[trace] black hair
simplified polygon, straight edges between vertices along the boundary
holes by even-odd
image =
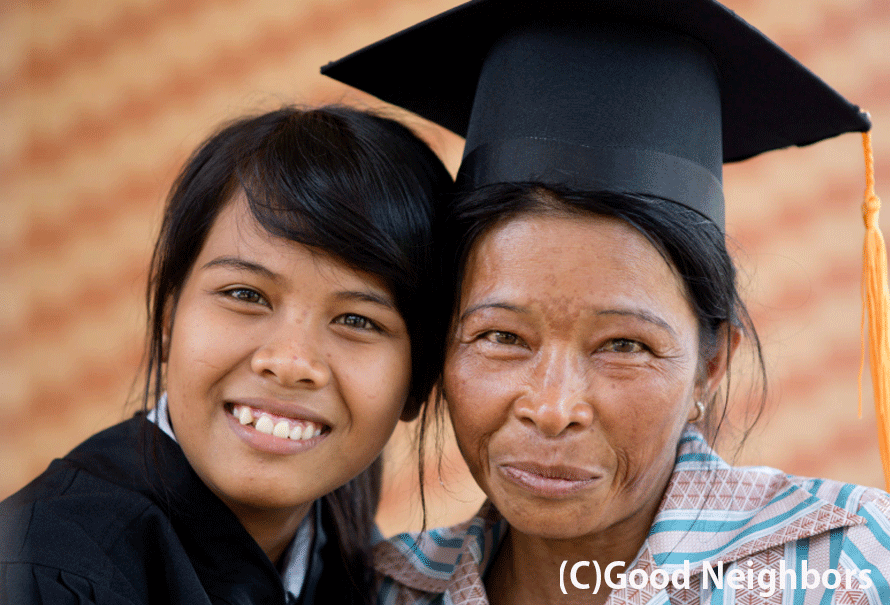
[[[672,267],[685,287],[699,327],[699,367],[722,347],[732,348],[731,326],[746,336],[752,348],[760,389],[758,400],[741,431],[740,446],[762,415],[766,404],[766,373],[760,341],[738,289],[736,268],[727,248],[725,235],[717,225],[697,212],[677,203],[657,197],[625,193],[581,191],[567,187],[529,183],[510,183],[485,186],[456,197],[445,213],[442,229],[443,283],[450,286],[449,295],[440,300],[438,324],[450,332],[457,312],[468,258],[476,242],[496,225],[522,214],[552,212],[613,217],[624,221],[645,236]],[[720,406],[719,393],[715,392],[698,424],[712,445],[727,418],[729,388]],[[424,476],[423,451],[430,412],[424,408],[419,434],[421,502],[425,500],[422,489]],[[440,385],[433,415],[439,430],[443,411],[442,390]],[[727,382],[731,375],[727,367]]]
[[[233,121],[205,140],[188,160],[171,189],[152,258],[147,296],[148,327],[143,408],[151,407],[163,390],[163,374],[165,313],[172,319],[181,290],[217,216],[236,193],[243,189],[253,216],[269,233],[329,254],[355,269],[378,276],[388,288],[407,327],[411,350],[412,372],[407,405],[414,412],[425,402],[438,376],[444,346],[429,329],[425,311],[434,297],[433,268],[433,218],[438,200],[451,189],[451,177],[435,153],[407,127],[382,115],[341,106],[327,106],[308,110],[290,107]],[[342,573],[324,575],[340,579],[324,591],[340,603],[371,601],[370,542],[380,490],[381,466],[379,458],[368,470],[323,498],[327,513],[334,521],[338,540],[342,557]]]

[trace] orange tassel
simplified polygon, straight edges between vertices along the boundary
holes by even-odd
[[[862,399],[862,382],[865,359],[865,328],[866,316],[868,321],[868,344],[877,420],[880,452],[886,486],[890,492],[890,292],[888,288],[888,274],[886,246],[878,224],[878,216],[881,203],[875,192],[874,162],[870,134],[866,131],[863,135],[866,171],[866,187],[862,211],[866,230],[863,257],[863,276],[862,280],[863,312],[861,328],[862,352],[859,376],[859,415],[861,419]]]

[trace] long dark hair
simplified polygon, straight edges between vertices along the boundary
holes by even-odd
[[[151,407],[163,390],[164,313],[175,313],[176,303],[188,275],[219,212],[239,189],[245,192],[253,216],[269,233],[330,254],[353,268],[379,277],[392,293],[397,309],[405,321],[410,339],[412,370],[407,409],[415,412],[427,398],[440,370],[443,346],[429,328],[425,313],[433,298],[433,219],[438,199],[450,189],[452,179],[439,159],[410,129],[384,116],[337,105],[308,110],[291,107],[231,122],[203,142],[186,163],[172,187],[152,258],[147,299],[148,329],[143,407]],[[327,566],[337,567],[337,561],[326,561],[325,577],[339,576],[338,584],[322,590],[340,602],[368,602],[372,592],[370,561],[371,533],[380,491],[381,469],[379,458],[368,470],[324,498],[325,514],[334,520],[336,535],[342,557],[342,574],[329,574]]]
[[[661,198],[624,193],[580,191],[571,188],[531,183],[510,183],[486,186],[457,197],[445,212],[441,237],[444,274],[441,280],[451,288],[439,301],[437,324],[444,330],[449,330],[458,309],[460,293],[470,252],[479,238],[498,224],[523,214],[555,211],[583,215],[599,215],[621,219],[644,235],[675,270],[685,286],[699,329],[699,363],[713,356],[719,347],[732,348],[730,326],[736,328],[748,339],[753,353],[759,393],[745,424],[740,429],[740,445],[763,414],[766,401],[766,372],[759,338],[738,289],[736,268],[727,248],[725,235],[714,223],[687,207]],[[712,445],[726,420],[730,393],[727,387],[721,403],[719,393],[715,392],[698,424]],[[424,475],[423,450],[431,413],[439,430],[444,407],[440,387],[434,411],[424,409],[419,431],[421,501]],[[731,374],[727,368],[727,381]]]

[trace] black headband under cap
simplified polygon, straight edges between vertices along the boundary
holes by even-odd
[[[461,187],[470,188],[501,182],[540,182],[584,189],[655,195],[689,206],[723,227],[722,164],[791,145],[805,145],[846,132],[869,130],[868,117],[754,28],[714,0],[605,0],[536,2],[496,0],[473,0],[325,66],[321,72],[431,120],[468,139],[458,177]]]

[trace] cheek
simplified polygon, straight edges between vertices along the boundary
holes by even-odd
[[[180,303],[170,336],[168,361],[166,369],[168,380],[193,381],[206,372],[226,368],[230,366],[250,351],[253,332],[248,325],[232,325],[231,321],[227,322],[216,313],[205,309],[187,297]]]
[[[353,424],[361,430],[366,431],[369,441],[385,443],[398,420],[407,398],[410,386],[411,372],[410,350],[406,347],[397,346],[382,353],[378,351],[371,355],[348,356],[341,359],[340,385],[343,397]]]
[[[183,331],[175,331],[171,339],[170,350],[165,370],[165,389],[168,393],[170,414],[175,421],[183,416],[186,412],[186,408],[192,408],[196,407],[202,380],[206,380],[205,375],[212,362],[206,355],[207,349],[200,341],[195,343],[194,334]]]
[[[646,484],[662,475],[673,466],[677,442],[685,424],[685,406],[689,396],[685,387],[674,382],[670,385],[662,384],[638,393],[634,396],[622,397],[624,406],[609,406],[609,412],[601,407],[600,414],[604,434],[616,455],[619,467],[617,480],[626,485]]]
[[[512,399],[511,394],[517,383],[515,379],[504,375],[500,372],[492,372],[485,363],[459,349],[448,356],[443,377],[446,399],[458,446],[475,475],[477,468],[485,466],[485,451],[490,436],[503,426],[507,419]]]
[[[447,395],[452,398],[473,403],[485,402],[488,406],[495,403],[508,404],[518,390],[528,381],[526,364],[488,359],[474,351],[474,345],[458,345],[446,358],[443,376]]]
[[[497,393],[492,393],[478,363],[475,363],[465,355],[457,354],[448,354],[443,375],[443,382],[450,415],[456,430],[460,427],[460,431],[456,435],[459,441],[463,439],[465,430],[474,427],[480,427],[492,400],[497,398]]]

